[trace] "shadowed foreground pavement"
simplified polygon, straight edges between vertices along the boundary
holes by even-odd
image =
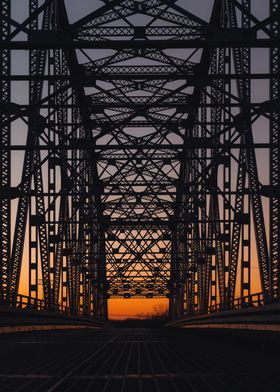
[[[113,329],[104,331],[88,330],[22,333],[10,335],[0,335],[1,346],[0,373],[0,391],[41,391],[92,391],[96,392],[103,391],[109,392],[128,391],[136,392],[141,391],[224,391],[280,391],[279,350],[280,335],[270,334],[217,332],[144,329]]]

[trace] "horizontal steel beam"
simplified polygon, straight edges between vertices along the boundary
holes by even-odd
[[[210,147],[208,142],[204,145],[186,145],[184,146],[180,144],[166,145],[162,145],[158,144],[145,146],[145,145],[94,145],[80,145],[62,146],[58,145],[44,146],[35,146],[17,145],[13,145],[8,148],[0,145],[0,150],[3,151],[9,150],[13,151],[32,150],[44,151],[53,150],[57,151],[60,150],[93,150],[98,153],[101,151],[110,150],[121,150],[119,151],[132,150],[142,151],[145,150],[168,150],[177,151],[187,149],[216,148],[236,149],[243,148],[265,149],[270,148],[277,148],[279,145],[268,143],[256,143],[250,144],[238,143],[228,143],[224,144],[220,143]],[[107,158],[100,157],[101,161],[102,160]],[[149,159],[153,159],[153,157],[149,157]],[[142,159],[147,159],[147,156]],[[116,156],[114,159],[118,159]]]
[[[136,49],[151,48],[165,49],[172,48],[181,49],[188,48],[242,48],[246,47],[253,48],[276,48],[280,47],[280,41],[276,39],[248,39],[244,38],[244,40],[236,39],[234,38],[230,40],[225,40],[221,39],[217,40],[201,39],[179,40],[138,40],[90,41],[67,41],[59,40],[35,42],[29,41],[0,41],[0,50],[22,50],[45,49],[111,49],[116,50],[130,48],[138,48]]]
[[[86,75],[82,74],[77,76],[71,75],[38,75],[34,76],[22,75],[0,76],[0,80],[17,81],[55,81],[60,80],[65,81],[69,81],[88,86],[94,84],[95,80],[103,80],[134,79],[148,79],[152,80],[157,79],[169,80],[186,79],[188,83],[192,82],[197,83],[197,81],[203,80],[204,82],[222,79],[227,80],[233,79],[240,80],[248,79],[253,80],[274,79],[280,77],[280,74],[257,73],[247,74],[222,74],[204,75],[202,74],[196,75],[185,73],[178,71],[177,73],[159,74],[155,75],[151,74],[137,73],[117,74],[119,73],[94,73],[91,75]],[[177,67],[180,71],[180,66]]]

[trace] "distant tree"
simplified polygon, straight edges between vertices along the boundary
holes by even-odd
[[[159,303],[153,306],[153,310],[151,314],[150,318],[155,319],[157,319],[164,320],[168,318],[168,307],[163,304]]]
[[[137,313],[135,317],[136,319],[145,320],[163,320],[163,321],[168,319],[168,307],[163,304],[159,303],[155,305],[154,304],[152,312],[144,313],[145,312]]]

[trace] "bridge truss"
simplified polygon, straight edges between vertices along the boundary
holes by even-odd
[[[28,15],[20,20],[14,16],[13,0],[2,0],[0,14],[1,93],[0,122],[1,126],[0,261],[0,301],[15,304],[18,293],[23,292],[36,299],[43,298],[46,309],[70,308],[71,313],[107,318],[107,298],[169,297],[171,318],[179,317],[189,312],[202,311],[219,302],[229,304],[238,296],[244,297],[260,289],[268,299],[279,298],[280,225],[279,154],[280,139],[279,70],[280,6],[277,0],[266,1],[261,19],[256,12],[253,0],[214,0],[209,20],[204,20],[188,7],[188,2],[168,0],[117,0],[92,2],[92,10],[85,16],[73,21],[69,19],[71,0],[29,0]]]

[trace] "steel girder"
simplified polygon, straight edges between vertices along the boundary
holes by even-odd
[[[174,318],[218,303],[231,303],[236,295],[247,296],[259,285],[268,298],[279,295],[279,60],[279,6],[277,0],[270,0],[269,16],[261,21],[253,13],[250,0],[214,0],[210,21],[204,21],[188,9],[168,0],[113,0],[93,9],[92,13],[70,24],[64,1],[52,0],[44,1],[30,0],[28,19],[16,23],[10,16],[10,1],[3,2],[1,13],[1,112],[1,302],[15,301],[18,291],[25,290],[24,275],[28,269],[28,292],[31,297],[44,298],[46,308],[70,307],[72,313],[107,317],[107,298],[124,297],[170,297],[170,315]],[[253,71],[252,48],[270,48],[270,69],[261,72]],[[11,53],[24,48],[29,54],[27,75],[21,69],[11,72]],[[254,83],[264,79],[270,82],[267,100],[254,93]],[[29,99],[17,99],[16,88],[19,81],[28,81]],[[25,142],[11,144],[11,133],[25,132]],[[261,141],[257,139],[260,120],[268,131]],[[270,163],[260,167],[261,149],[270,157]],[[16,212],[10,222],[11,205]],[[19,179],[12,170],[22,171]],[[24,154],[20,161],[18,153],[23,150]],[[27,35],[19,41],[19,33]],[[14,100],[10,95],[11,84]]]
[[[280,123],[280,113],[278,109],[272,114],[272,118],[270,122],[270,142],[272,146],[270,150],[270,185],[271,189],[270,206],[270,259],[270,287],[272,296],[276,296],[279,290],[280,280],[280,245],[279,241],[280,231],[280,194],[279,190],[280,174],[280,135],[279,131]],[[280,52],[278,47],[274,49],[271,49],[270,58],[270,72],[272,76],[276,75],[280,68]],[[270,96],[272,100],[279,100],[280,82],[278,77],[274,77],[270,83]],[[279,39],[280,35],[280,30],[279,19],[271,23],[270,30],[273,36]],[[279,13],[280,7],[279,2],[272,0],[270,2],[270,11],[271,15]]]
[[[0,300],[5,301],[9,301],[10,280],[10,226],[10,201],[0,197],[0,225],[1,229],[0,234]],[[0,172],[1,188],[8,190],[10,186],[10,122],[9,115],[1,110],[0,117],[0,144],[2,149],[0,159]],[[10,82],[4,79],[6,77],[11,73],[11,63],[10,50],[4,49],[0,50],[1,64],[0,76],[1,74],[0,84],[1,92],[0,105],[5,107],[10,101]],[[9,21],[11,15],[10,2],[8,0],[2,2],[1,6],[0,15],[1,20],[0,23],[1,37],[5,40],[9,36],[11,27]]]

